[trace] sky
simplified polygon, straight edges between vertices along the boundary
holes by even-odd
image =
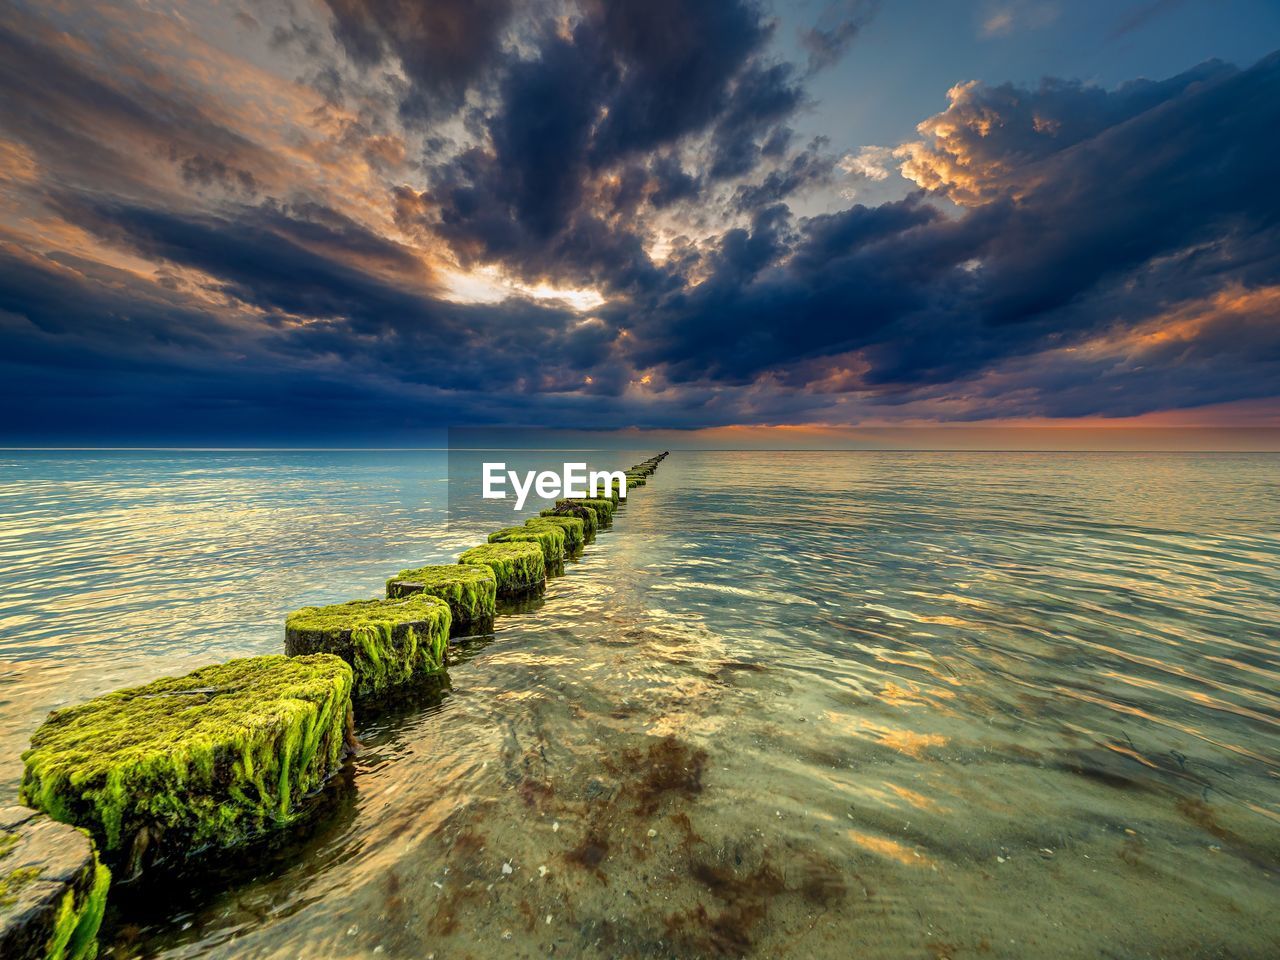
[[[988,0],[940,4],[902,0],[437,0],[256,0],[132,3],[0,0],[0,445],[429,445],[457,426],[652,432],[656,436],[799,446],[972,429],[974,437],[1021,436],[1158,436],[1175,427],[1246,446],[1280,427],[1280,5],[1242,0]]]

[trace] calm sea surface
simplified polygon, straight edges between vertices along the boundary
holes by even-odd
[[[362,750],[288,842],[159,890],[119,891],[104,929],[103,956],[399,957],[1269,957],[1280,953],[1280,457],[1268,455],[675,453],[543,599],[499,619],[496,634],[456,652],[448,690],[360,716]],[[378,595],[384,578],[406,566],[449,561],[497,524],[477,517],[445,526],[445,456],[436,453],[0,453],[0,796],[13,798],[28,737],[50,708],[222,659],[281,651],[284,614],[300,605]]]

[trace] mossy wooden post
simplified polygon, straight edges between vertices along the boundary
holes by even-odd
[[[451,625],[450,604],[424,592],[401,599],[378,599],[354,601],[328,606],[303,608],[290,614],[286,621],[286,652],[291,656],[319,653],[335,654],[351,666],[354,672],[354,693],[358,698],[378,695],[396,686],[442,672],[446,664],[447,643]]]
[[[555,508],[545,509],[539,513],[542,518],[553,518],[557,516],[569,516],[578,518],[583,522],[584,532],[584,542],[589,542],[593,540],[598,526],[596,511],[583,505],[566,500],[560,500]]]
[[[611,525],[614,506],[611,501],[605,500],[579,499],[567,499],[557,501],[556,510],[575,508],[590,510],[594,516],[597,529],[607,527]]]
[[[574,516],[552,515],[550,516],[540,516],[528,519],[525,523],[526,527],[541,529],[552,526],[560,529],[564,532],[566,553],[580,549],[585,543],[585,525],[581,518]]]
[[[600,500],[611,504],[616,508],[623,499],[621,492],[611,485],[607,494],[603,486],[592,492],[585,500]]]
[[[492,570],[484,566],[457,564],[427,566],[403,570],[386,583],[387,598],[395,600],[421,593],[436,597],[449,605],[451,616],[450,637],[471,636],[492,631],[496,607],[497,582]]]
[[[488,543],[519,542],[534,542],[542,549],[545,568],[550,571],[560,566],[564,561],[566,536],[564,531],[558,527],[535,528],[526,526],[502,528],[489,534]]]
[[[464,552],[459,558],[460,564],[479,564],[491,568],[497,580],[497,591],[499,599],[515,599],[539,589],[545,584],[546,570],[543,552],[539,545],[533,542],[505,542],[501,543],[487,543]]]
[[[122,865],[126,877],[155,862],[180,862],[211,848],[231,848],[294,821],[302,799],[338,770],[352,742],[351,668],[337,657],[324,655],[295,658],[276,655],[236,660],[119,691],[52,713],[31,738],[21,789],[22,801],[60,821],[87,829],[107,862]]]
[[[577,501],[596,509],[598,517],[605,517],[610,524],[618,506],[615,500],[608,498],[585,498],[579,501]]]
[[[8,960],[91,960],[96,955],[98,930],[103,916],[111,877],[109,869],[100,863],[89,834],[24,806],[0,807],[0,956]]]

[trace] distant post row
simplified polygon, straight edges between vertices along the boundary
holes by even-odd
[[[534,594],[608,527],[624,498],[615,490],[610,497],[562,500],[521,526],[500,528],[451,564],[405,569],[386,581],[385,597],[297,610],[285,619],[285,654],[239,659],[111,693],[52,713],[32,736],[19,795],[24,807],[0,808],[0,955],[9,960],[87,960],[94,955],[112,869],[130,879],[153,868],[180,865],[205,853],[242,845],[295,821],[305,798],[319,789],[355,747],[354,710],[360,703],[445,671],[449,639],[491,633],[501,602]],[[626,470],[627,491],[643,486],[668,453],[664,452]]]

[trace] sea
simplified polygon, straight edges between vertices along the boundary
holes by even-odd
[[[452,957],[1139,958],[1280,957],[1280,454],[675,451],[542,595],[502,610],[493,633],[457,644],[445,679],[358,712],[359,753],[308,805],[298,824],[259,848],[156,882],[115,887],[99,947],[101,957]],[[451,498],[445,451],[9,451],[0,453],[0,798],[16,800],[28,738],[50,710],[228,658],[282,652],[285,614],[304,605],[378,596],[399,569],[451,560],[494,528],[533,512]],[[627,466],[656,450],[600,452],[592,461]]]

